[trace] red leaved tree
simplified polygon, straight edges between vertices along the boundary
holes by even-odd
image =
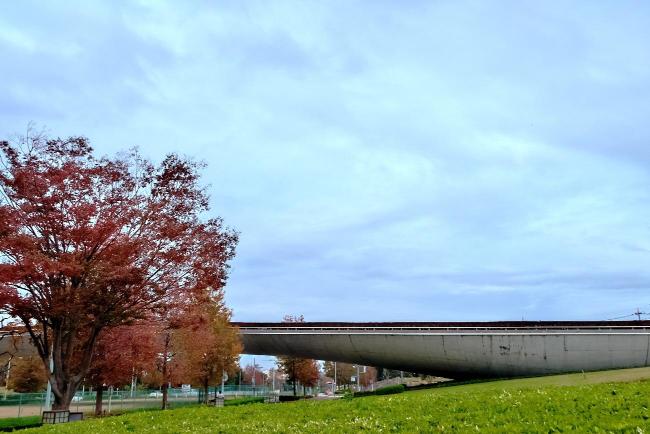
[[[268,377],[263,371],[261,366],[257,364],[249,364],[244,367],[243,372],[243,380],[245,384],[253,384],[257,386],[257,387],[264,386]]]
[[[233,256],[238,234],[223,227],[221,219],[203,220],[202,216],[208,211],[208,196],[198,183],[200,165],[171,154],[156,166],[134,152],[115,158],[95,158],[86,138],[51,139],[37,135],[14,142],[0,141],[0,313],[18,319],[28,331],[46,368],[52,356],[54,368],[50,376],[56,409],[68,409],[74,393],[89,369],[98,337],[104,329],[127,324],[145,317],[164,306],[171,292],[189,293],[210,287],[219,290],[225,285],[229,261]]]
[[[168,393],[169,385],[181,381],[189,376],[187,372],[187,360],[182,357],[183,344],[186,339],[194,339],[186,334],[193,327],[196,320],[192,312],[195,295],[201,292],[196,290],[192,293],[173,290],[169,295],[165,304],[155,314],[155,324],[160,331],[157,336],[157,353],[156,368],[160,376],[162,395],[162,409],[166,409],[168,405]]]
[[[159,331],[153,324],[146,322],[140,322],[133,325],[116,327],[108,329],[101,334],[95,347],[95,352],[91,363],[91,367],[86,376],[86,380],[96,389],[96,400],[95,413],[99,416],[102,412],[103,391],[106,386],[120,386],[132,382],[133,378],[153,369],[157,355],[157,338]]]

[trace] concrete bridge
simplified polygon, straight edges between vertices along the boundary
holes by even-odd
[[[435,375],[450,378],[508,377],[648,366],[650,350],[650,321],[620,321],[574,322],[562,321],[558,322],[497,322],[475,323],[460,322],[436,323],[405,323],[401,322],[383,323],[232,323],[238,325],[246,354],[285,355],[374,366]]]

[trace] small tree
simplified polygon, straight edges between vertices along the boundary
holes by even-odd
[[[278,366],[281,371],[285,373],[288,381],[292,382],[294,396],[297,395],[297,383],[299,382],[305,386],[312,387],[318,380],[318,364],[312,359],[306,359],[290,356],[278,356]],[[304,318],[302,315],[297,316],[286,315],[283,320],[283,322],[304,322]]]
[[[336,363],[336,377],[335,374],[335,366],[334,362],[326,361],[324,365],[324,370],[326,375],[332,379],[336,378],[337,385],[349,386],[352,382],[351,380],[354,375],[356,375],[356,370],[352,364],[345,363],[341,362]]]
[[[204,391],[203,395],[204,403],[207,403],[209,386],[221,382],[224,371],[233,378],[238,368],[238,357],[242,347],[239,338],[238,330],[230,325],[231,311],[225,307],[223,300],[223,292],[215,292],[208,289],[204,294],[205,300],[196,300],[190,305],[186,307],[187,324],[176,333],[180,336],[180,350],[178,356],[184,366],[184,370],[192,382],[200,384]]]
[[[39,358],[35,357],[27,357],[23,358],[13,358],[8,384],[10,389],[16,392],[25,393],[38,392],[45,389],[47,382],[47,374]]]
[[[303,395],[306,395],[305,388],[308,387],[314,387],[318,382],[320,374],[320,368],[318,362],[312,359],[302,359],[297,366],[296,379],[302,384],[303,388]]]
[[[365,367],[365,372],[360,373],[360,384],[365,387],[367,388],[369,386],[373,383],[377,381],[377,372],[376,368],[372,367]]]
[[[263,371],[261,366],[257,364],[254,365],[250,364],[244,367],[243,372],[243,379],[244,383],[250,384],[254,384],[259,387],[265,385],[268,377]]]
[[[54,368],[49,377],[55,399],[53,409],[67,409],[77,388],[89,370],[97,341],[104,330],[148,317],[166,306],[171,293],[185,294],[208,287],[220,291],[225,284],[229,261],[234,255],[237,233],[224,228],[220,219],[203,220],[209,203],[206,191],[198,185],[200,164],[170,154],[157,166],[145,160],[135,152],[115,158],[95,158],[86,138],[51,139],[36,134],[12,143],[0,140],[0,313],[16,319],[26,328],[46,369],[52,356]]]
[[[154,326],[146,322],[141,322],[133,325],[117,327],[107,330],[101,335],[95,348],[95,352],[90,370],[85,378],[96,390],[95,414],[99,416],[102,412],[103,391],[106,386],[119,386],[131,382],[136,377],[144,372],[154,369],[157,331]]]

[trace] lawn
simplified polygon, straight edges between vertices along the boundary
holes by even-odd
[[[4,418],[0,419],[0,431],[2,430],[21,427],[32,426],[38,425],[41,421],[41,416],[25,416],[27,417],[22,417]]]
[[[66,433],[91,432],[95,434],[119,432],[167,433],[194,432],[239,432],[332,433],[365,431],[372,432],[460,431],[505,432],[650,432],[650,380],[637,380],[648,376],[648,370],[627,370],[588,374],[578,374],[480,383],[408,392],[396,395],[375,396],[329,401],[306,401],[282,404],[254,404],[225,408],[196,407],[160,412],[138,413],[24,431]],[[602,381],[624,381],[616,383],[602,383]]]

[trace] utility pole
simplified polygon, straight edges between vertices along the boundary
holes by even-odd
[[[51,383],[51,374],[53,371],[53,358],[52,354],[53,352],[53,348],[52,346],[50,350],[49,365],[50,375],[48,375],[48,380],[47,387],[45,404],[44,406],[45,410],[49,411],[52,409],[51,398],[51,392],[52,388]]]
[[[639,308],[637,307],[636,311],[633,313],[637,316],[637,320],[641,321],[641,315],[645,315],[646,314],[645,312],[641,312]]]
[[[255,378],[256,374],[255,357],[253,360],[253,370],[252,381],[253,395],[256,396],[255,391],[255,387],[256,383]]]
[[[334,388],[333,392],[335,393],[337,389],[337,365],[335,361],[334,364]]]
[[[8,384],[11,367],[11,360],[9,360],[8,365],[6,378],[4,395],[4,399],[6,402],[7,396]]]
[[[132,377],[131,386],[130,397],[133,398],[134,398],[135,394],[136,380],[135,372],[135,368],[133,366],[132,369]]]

